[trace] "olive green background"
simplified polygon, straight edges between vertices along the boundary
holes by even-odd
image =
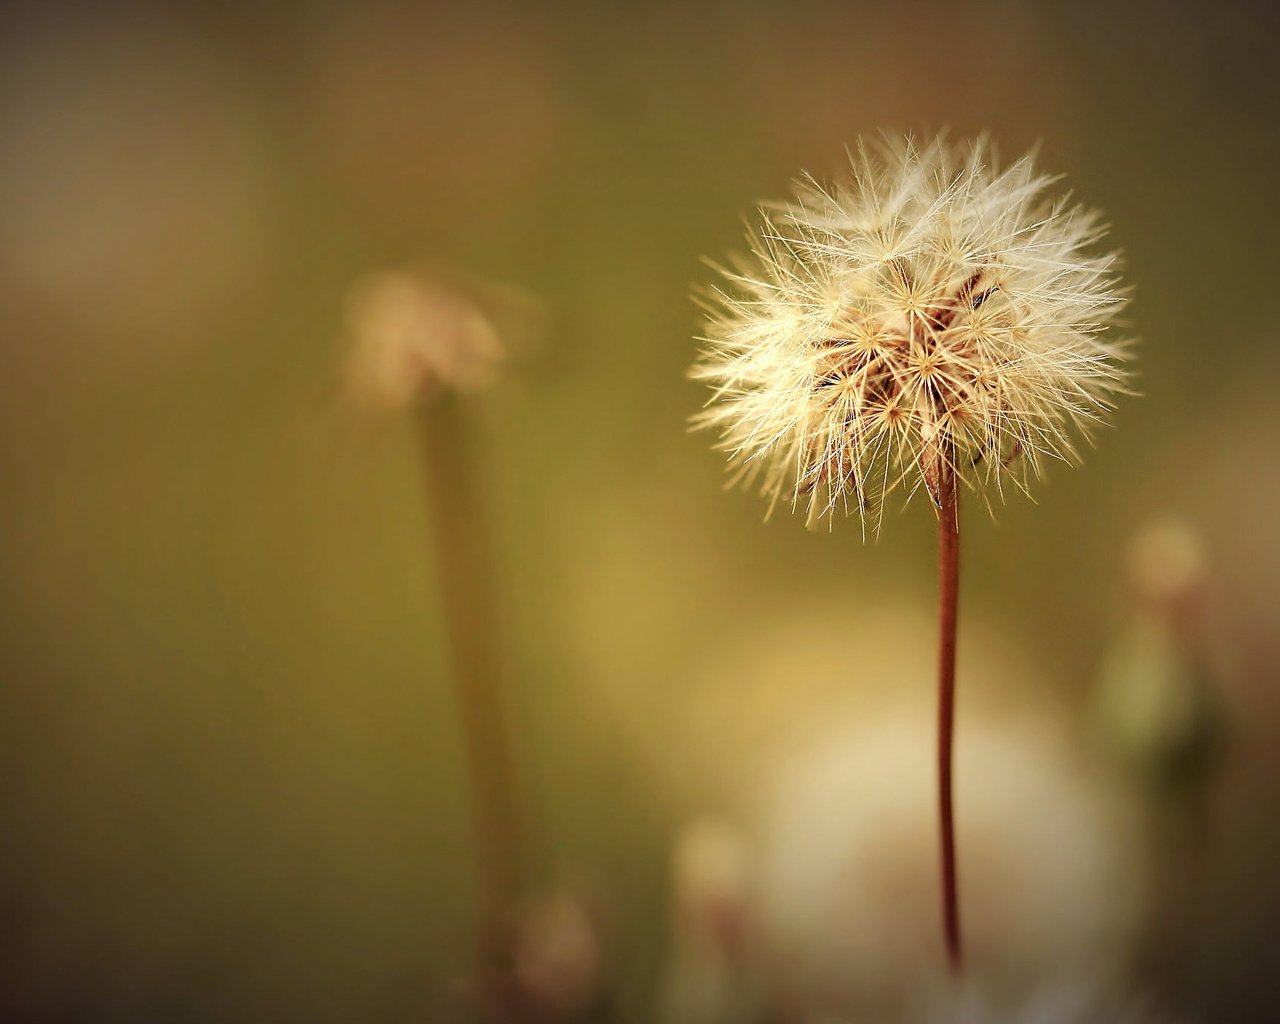
[[[1133,289],[1140,378],[1080,468],[1053,467],[1031,501],[1014,497],[993,522],[973,506],[966,519],[962,618],[1014,644],[1041,680],[1002,699],[1059,702],[1065,722],[1081,714],[1102,652],[1124,616],[1123,550],[1151,517],[1176,514],[1200,534],[1210,558],[1212,631],[1231,746],[1215,795],[1215,851],[1186,1005],[1197,1020],[1257,1022],[1280,1014],[1277,784],[1280,780],[1280,478],[1278,466],[1276,20],[1259,5],[577,3],[519,6],[197,3],[13,7],[0,44],[0,768],[0,1001],[11,1020],[443,1020],[467,961],[473,900],[463,769],[411,417],[354,415],[341,399],[344,289],[370,269],[443,265],[529,290],[546,310],[542,335],[491,391],[468,402],[501,584],[500,636],[539,880],[580,879],[606,905],[611,961],[632,1005],[643,1009],[661,966],[671,836],[687,816],[734,805],[725,765],[750,758],[753,700],[721,679],[741,642],[817,605],[835,609],[829,652],[864,690],[915,684],[865,673],[858,609],[891,605],[929,615],[934,586],[932,517],[917,501],[865,545],[854,522],[813,533],[744,492],[723,492],[723,459],[685,425],[705,397],[686,377],[699,324],[690,289],[741,236],[743,216],[801,169],[838,174],[846,144],[878,129],[991,135],[1007,157],[1033,146],[1081,200],[1106,210]],[[802,700],[812,649],[800,647],[769,701]],[[982,687],[983,646],[961,639],[960,687]]]

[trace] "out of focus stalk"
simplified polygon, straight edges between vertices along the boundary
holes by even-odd
[[[522,838],[512,747],[497,638],[499,631],[487,524],[476,478],[473,442],[461,400],[446,393],[420,405],[417,416],[430,517],[430,542],[435,554],[442,607],[464,741],[471,810],[483,914],[477,996],[486,1019],[505,1022],[522,1019],[510,980],[510,918],[523,887]]]

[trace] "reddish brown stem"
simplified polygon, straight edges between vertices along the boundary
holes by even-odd
[[[938,699],[938,775],[942,917],[948,963],[952,973],[958,975],[962,968],[962,947],[959,913],[953,802],[953,754],[959,558],[959,510],[954,468],[942,457],[938,478],[939,581],[940,587]]]

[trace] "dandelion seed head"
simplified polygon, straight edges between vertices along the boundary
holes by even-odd
[[[763,208],[746,253],[734,259],[703,297],[708,316],[705,349],[691,376],[710,384],[714,394],[694,424],[717,431],[737,479],[758,485],[773,507],[785,500],[813,521],[856,512],[878,529],[886,497],[900,487],[910,496],[922,485],[937,498],[938,474],[947,468],[991,504],[1012,484],[1024,490],[1048,460],[1073,460],[1078,440],[1103,420],[1126,383],[1127,343],[1111,334],[1126,299],[1115,274],[1116,255],[1097,248],[1106,231],[1095,213],[1047,191],[1055,179],[1036,172],[1030,154],[1001,170],[983,138],[965,146],[885,137],[873,146],[860,143],[843,180],[831,187],[803,177],[790,200]]]
[[[493,382],[507,355],[505,343],[493,315],[476,293],[443,277],[394,270],[370,273],[351,286],[346,297],[346,320],[351,342],[345,373],[348,393],[360,406],[397,411],[445,390],[466,394],[484,390]]]

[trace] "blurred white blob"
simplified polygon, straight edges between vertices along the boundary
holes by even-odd
[[[265,253],[268,161],[244,82],[208,41],[154,13],[144,20],[82,6],[75,18],[54,17],[5,34],[0,51],[0,263],[8,288],[42,315],[54,314],[81,337],[113,336],[120,355],[179,344],[202,317],[228,305],[237,291],[260,280]]]
[[[923,1012],[914,1019],[920,1024],[1178,1024],[1174,1019],[1140,996],[1118,996],[1102,992],[1089,986],[1065,984],[1040,989],[1011,1005],[1006,1001],[995,1000],[970,985],[946,1006]]]
[[[345,299],[346,326],[352,343],[346,366],[346,396],[359,406],[375,410],[401,410],[444,389],[464,394],[479,392],[494,382],[512,347],[520,349],[538,329],[542,309],[532,297],[520,290],[486,283],[455,281],[444,274],[391,270],[372,273],[352,284]]]
[[[745,839],[734,826],[717,818],[701,818],[690,823],[677,835],[672,858],[674,909],[671,940],[660,998],[659,1019],[666,1024],[730,1024],[757,1020],[761,1004],[758,971],[752,960],[749,931],[749,852]]]
[[[943,966],[939,915],[934,724],[930,705],[913,702],[831,731],[827,739],[796,755],[765,807],[762,937],[777,958],[779,990],[812,1008],[888,1006],[929,984],[941,986]],[[961,903],[969,981],[1016,993],[1061,977],[1105,978],[1123,967],[1136,924],[1140,878],[1125,808],[1094,780],[1052,718],[967,716],[961,719],[957,741],[957,820]]]
[[[538,1020],[568,1020],[587,1009],[601,994],[604,978],[604,958],[598,921],[581,899],[566,892],[559,892],[542,898],[529,906],[518,921],[514,946],[514,978],[525,1000],[538,1009]]]

